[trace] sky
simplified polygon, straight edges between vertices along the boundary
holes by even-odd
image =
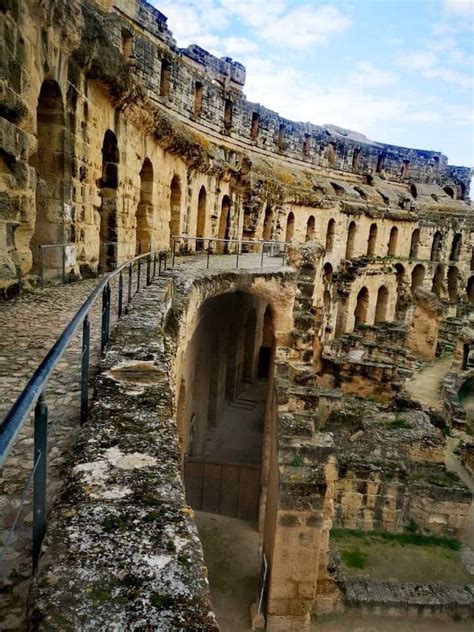
[[[373,140],[403,146],[440,151],[447,155],[451,164],[474,167],[474,0],[150,0],[168,19],[168,24],[180,48],[195,43],[218,56],[228,56],[246,65],[247,77],[244,91],[248,98],[269,108],[292,120],[322,124],[330,123],[361,132]]]

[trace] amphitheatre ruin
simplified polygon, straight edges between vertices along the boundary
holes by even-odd
[[[164,14],[144,0],[0,0],[0,381],[1,526],[0,630],[149,630],[309,632],[355,630],[344,622],[373,617],[393,619],[402,630],[470,630],[474,616],[474,255],[470,168],[450,165],[443,153],[383,144],[339,127],[290,121],[245,97],[246,67],[228,57],[218,58],[196,45],[179,48]],[[408,627],[418,620],[428,627]]]

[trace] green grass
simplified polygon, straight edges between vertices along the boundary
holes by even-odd
[[[426,535],[414,532],[404,533],[393,533],[377,531],[367,531],[347,529],[340,529],[336,528],[331,530],[331,538],[336,539],[341,539],[349,536],[362,539],[367,541],[372,538],[376,538],[387,541],[396,542],[400,544],[423,546],[437,546],[456,551],[460,551],[461,544],[457,539],[431,535]]]
[[[405,418],[401,417],[397,417],[396,419],[388,423],[387,425],[389,429],[407,429],[411,428],[411,425]]]
[[[341,558],[345,565],[350,568],[361,569],[365,569],[368,555],[359,549],[349,549],[341,552]]]

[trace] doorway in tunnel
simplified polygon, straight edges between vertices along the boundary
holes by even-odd
[[[265,420],[270,398],[270,381],[274,350],[273,321],[271,309],[264,299],[242,292],[233,292],[207,300],[200,309],[198,323],[186,352],[181,381],[183,385],[178,406],[180,418],[184,468],[184,477],[187,500],[193,509],[227,516],[257,523],[260,504]]]

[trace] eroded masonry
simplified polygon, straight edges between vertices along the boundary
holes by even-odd
[[[342,531],[429,535],[463,542],[467,560],[472,522],[473,409],[461,404],[474,380],[474,292],[473,215],[469,197],[470,169],[451,165],[442,153],[381,144],[339,127],[296,123],[245,99],[245,67],[229,58],[217,58],[195,45],[179,49],[163,14],[144,0],[0,0],[0,290],[5,300],[44,284],[80,280],[106,272],[143,251],[176,250],[177,263],[145,289],[114,331],[94,386],[94,401],[51,516],[43,558],[30,590],[29,625],[37,630],[218,630],[193,511],[204,511],[250,521],[261,536],[262,579],[252,612],[253,624],[275,632],[310,631],[312,617],[352,607],[408,615],[474,617],[474,581],[449,586],[429,575],[421,586],[345,577],[334,542]],[[431,405],[413,385],[426,363],[450,358],[439,384],[439,405]],[[237,256],[256,258],[243,270],[228,262]],[[462,475],[446,466],[455,448]],[[209,252],[219,263],[208,269],[201,263]]]

